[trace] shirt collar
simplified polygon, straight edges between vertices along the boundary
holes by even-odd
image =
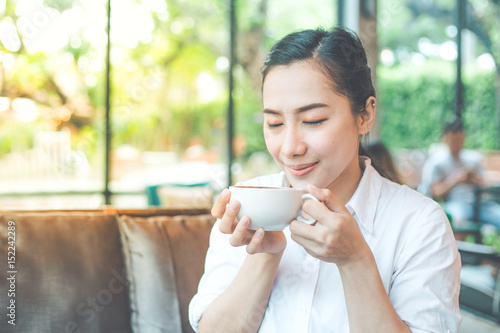
[[[373,167],[369,158],[365,157],[360,157],[359,160],[362,167],[364,164],[364,171],[360,182],[354,194],[346,205],[346,207],[349,211],[356,219],[368,232],[372,233],[373,231],[374,220],[380,194],[382,187],[382,178],[379,174]]]

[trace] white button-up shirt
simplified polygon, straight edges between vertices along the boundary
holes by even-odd
[[[415,332],[458,332],[461,319],[458,302],[460,284],[459,277],[461,264],[455,241],[447,218],[440,206],[430,199],[405,186],[398,185],[380,176],[366,158],[364,173],[356,191],[346,206],[360,226],[361,231],[373,253],[385,289],[400,318]],[[273,333],[282,332],[349,332],[347,311],[341,278],[336,264],[321,261],[311,256],[290,238],[290,231],[286,227],[287,246],[282,257],[269,301],[259,332]],[[228,243],[229,235],[220,233],[217,221],[212,231],[205,266],[205,272],[200,282],[198,292],[191,301],[189,311],[191,325],[197,331],[198,322],[207,308],[232,282],[248,254],[244,247],[234,248]],[[254,178],[241,184],[255,186],[288,186],[284,173]]]

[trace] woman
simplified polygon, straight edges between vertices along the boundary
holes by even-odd
[[[212,208],[212,214],[218,218],[211,235],[205,270],[197,292],[190,305],[190,320],[194,329],[203,332],[458,332],[460,317],[458,305],[460,260],[449,224],[443,211],[436,203],[412,190],[381,177],[359,150],[361,137],[369,132],[375,118],[376,100],[365,52],[358,38],[352,33],[337,28],[332,31],[308,30],[287,35],[272,48],[263,68],[264,135],[268,150],[282,170],[280,174],[259,177],[241,184],[257,186],[288,186],[305,189],[321,201],[307,200],[302,210],[318,221],[311,226],[295,220],[283,231],[248,230],[249,221],[247,217],[236,220],[239,203],[231,198],[228,189],[223,191]]]

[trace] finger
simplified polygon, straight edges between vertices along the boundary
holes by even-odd
[[[313,218],[317,221],[314,225],[318,223],[322,224],[324,222],[332,218],[332,214],[338,212],[332,212],[330,209],[326,207],[325,203],[311,200],[308,200],[303,204],[302,211]],[[309,225],[306,223],[302,223],[306,225],[313,227],[313,225]]]
[[[226,207],[230,199],[230,191],[226,188],[221,192],[213,206],[211,212],[212,216],[216,217],[217,218],[222,218],[226,209]]]
[[[233,232],[235,225],[237,213],[239,209],[240,205],[238,201],[236,200],[231,200],[228,205],[221,219],[221,221],[219,225],[219,228],[222,233],[229,234]]]
[[[299,221],[295,220],[290,225],[291,237],[295,242],[303,247],[307,250],[314,252],[318,252],[320,246],[315,236],[317,230],[312,226],[310,226]]]
[[[249,233],[247,234],[249,224],[250,224],[250,220],[247,216],[243,216],[238,223],[233,232],[229,240],[230,244],[235,247],[240,246],[247,244],[250,240],[251,237],[246,236],[248,235],[248,234],[253,235],[253,233]]]
[[[310,248],[312,244],[322,243],[326,230],[334,231],[338,230],[338,226],[342,217],[337,213],[331,211],[322,203],[314,201],[308,204],[311,212],[307,213],[317,220],[316,224],[311,225],[294,219],[290,224],[289,229],[291,233],[292,239],[296,240],[296,237],[300,237],[300,239],[308,240],[311,243],[306,247]],[[305,247],[307,245],[303,242],[299,244]]]
[[[308,192],[324,203],[329,210],[343,214],[349,214],[349,212],[343,203],[337,199],[331,191],[327,189],[321,189],[309,183],[308,188]]]
[[[309,241],[316,242],[315,240],[317,236],[317,234],[318,228],[312,225],[307,224],[297,220],[293,220],[290,224],[289,229],[291,233],[291,236],[294,241],[298,241],[295,239],[298,237],[301,239],[306,239]],[[304,246],[303,242],[298,244]]]
[[[259,228],[254,234],[249,244],[248,244],[246,249],[249,254],[255,254],[260,247],[264,237],[265,232],[263,228]]]

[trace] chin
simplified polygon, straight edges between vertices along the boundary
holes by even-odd
[[[286,173],[285,174],[287,179],[291,186],[294,188],[305,190],[307,190],[307,186],[310,182],[304,179],[297,179],[297,178]]]
[[[317,180],[312,177],[307,177],[298,179],[298,178],[287,174],[287,178],[289,182],[292,186],[294,188],[305,190],[307,191],[307,184],[311,184],[319,188],[323,188],[325,187],[323,183],[323,182]]]

